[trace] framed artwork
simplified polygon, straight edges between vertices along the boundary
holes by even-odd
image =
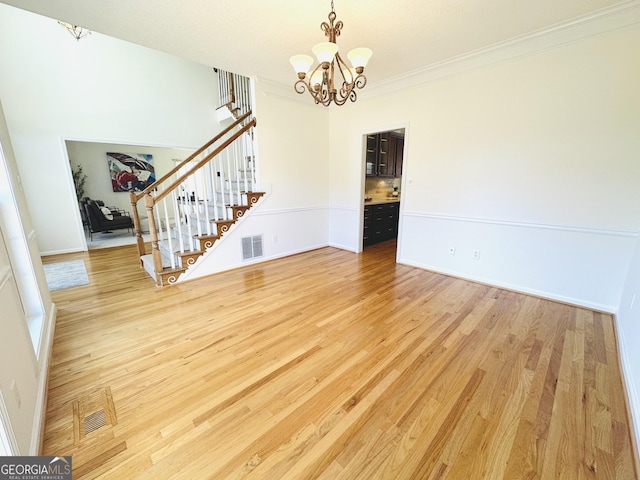
[[[113,192],[121,192],[142,191],[150,185],[155,182],[155,174],[153,164],[153,156],[150,154],[136,154],[126,153],[106,152],[111,181]]]

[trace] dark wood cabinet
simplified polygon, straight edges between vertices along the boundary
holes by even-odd
[[[392,166],[390,163],[390,132],[367,135],[366,156],[366,176],[392,176]]]
[[[397,177],[401,175],[402,169],[402,154],[404,141],[402,136],[388,132],[367,135],[366,144],[366,176],[393,177]],[[401,156],[398,159],[398,150]]]
[[[399,208],[399,202],[384,203],[364,206],[364,221],[363,246],[371,245],[380,242],[396,238],[398,234]]]
[[[393,175],[393,168],[392,161],[390,153],[390,133],[387,132],[385,133],[378,134],[378,176],[388,177]]]
[[[376,176],[377,152],[377,135],[373,134],[366,135],[366,176]]]
[[[393,177],[400,177],[402,174],[403,159],[404,143],[404,136],[399,134],[392,133],[390,137],[390,156],[393,163]]]

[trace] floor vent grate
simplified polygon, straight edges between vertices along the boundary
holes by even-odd
[[[104,410],[100,410],[85,417],[85,422],[84,420],[85,428],[85,435],[90,433],[102,427],[106,426],[106,416]]]
[[[262,235],[255,235],[257,236],[245,237],[241,238],[242,244],[242,259],[245,260],[263,256],[263,239]]]
[[[113,398],[109,387],[104,388],[97,388],[84,394],[72,402],[73,412],[73,424],[74,444],[79,445],[82,440],[89,434],[97,431],[105,427],[112,427],[118,424]]]

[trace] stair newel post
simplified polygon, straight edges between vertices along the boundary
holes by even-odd
[[[145,197],[145,203],[148,217],[151,239],[153,260],[154,266],[154,271],[156,275],[156,283],[160,287],[162,282],[160,273],[162,272],[162,259],[160,250],[156,225],[153,208],[154,208],[155,200],[149,193]]]
[[[135,192],[129,192],[134,224],[134,228],[136,237],[137,246],[140,258],[141,257],[146,254],[145,250],[144,241],[142,235],[141,225],[137,207],[138,198]],[[142,266],[142,260],[140,260],[141,264]]]

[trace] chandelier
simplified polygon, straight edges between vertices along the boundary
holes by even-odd
[[[78,41],[82,38],[86,37],[86,36],[91,34],[91,31],[82,27],[76,25],[72,25],[66,22],[58,21],[58,24],[62,26],[67,29],[72,36]]]
[[[298,76],[298,80],[294,85],[295,92],[302,95],[306,89],[313,98],[316,104],[328,106],[333,102],[339,106],[344,104],[348,100],[355,102],[357,98],[356,88],[361,90],[366,84],[366,78],[362,72],[372,54],[371,49],[362,47],[351,50],[347,55],[352,65],[350,69],[338,52],[336,38],[340,35],[343,25],[343,21],[336,21],[333,0],[331,0],[331,11],[328,16],[329,22],[322,22],[321,27],[329,41],[316,44],[312,49],[317,58],[319,63],[311,73],[307,75],[313,63],[313,58],[308,55],[294,55],[289,59]]]

